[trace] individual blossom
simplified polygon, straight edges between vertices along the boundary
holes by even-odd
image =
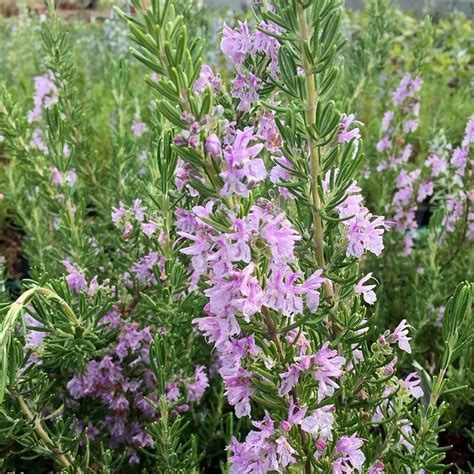
[[[341,377],[343,373],[342,368],[346,361],[344,357],[338,355],[337,350],[329,350],[329,342],[326,342],[315,355],[313,361],[314,366],[313,377],[318,383],[318,401],[321,401],[325,397],[333,395],[334,391],[340,387],[335,380]]]
[[[221,86],[221,80],[219,75],[215,75],[210,66],[204,63],[201,67],[200,73],[198,78],[195,82],[193,86],[193,92],[203,93],[207,87],[210,87],[213,93],[217,93]]]
[[[409,332],[408,328],[410,327],[405,319],[403,319],[391,335],[387,337],[387,341],[391,343],[397,343],[400,349],[408,353],[411,353],[411,349],[409,341],[412,339],[408,337],[408,332]]]
[[[360,448],[362,447],[363,441],[354,434],[351,436],[343,436],[338,440],[334,449],[334,453],[335,459],[333,463],[333,474],[338,474],[346,472],[353,472],[354,469],[360,472],[365,461],[365,456]]]
[[[349,142],[354,139],[360,139],[361,136],[359,128],[355,126],[353,128],[352,125],[361,125],[363,124],[355,119],[355,115],[351,113],[347,117],[346,113],[341,115],[341,119],[338,138],[338,143],[340,144]]]
[[[372,278],[372,273],[369,273],[361,279],[355,286],[355,293],[363,296],[363,298],[366,303],[371,305],[374,304],[377,298],[375,293],[373,290],[377,285],[363,285]]]
[[[411,372],[401,383],[401,385],[410,392],[410,393],[414,398],[418,398],[422,397],[424,393],[421,387],[420,388],[421,380],[419,376],[418,376],[416,372]]]
[[[58,91],[53,81],[54,79],[51,73],[48,75],[35,77],[35,86],[34,109],[29,112],[28,117],[28,121],[31,123],[42,118],[43,109],[48,109],[58,102]]]
[[[66,281],[69,287],[73,293],[79,293],[87,288],[87,284],[84,272],[80,270],[77,264],[72,264],[68,258],[62,262],[68,274],[66,277]]]
[[[205,391],[209,386],[207,374],[205,373],[204,366],[196,366],[193,380],[188,382],[185,384],[186,396],[188,402],[199,400],[203,395]]]
[[[249,32],[247,21],[239,22],[239,28],[232,29],[224,23],[223,30],[223,34],[220,46],[222,51],[229,57],[234,64],[238,66],[242,64],[245,58],[251,50],[253,45],[252,42],[253,39]]]
[[[146,124],[142,122],[137,121],[133,123],[131,129],[134,135],[139,138],[145,133],[148,131],[148,128]]]
[[[256,144],[249,147],[249,143],[255,139],[252,127],[248,127],[243,131],[237,131],[235,140],[233,144],[227,147],[224,153],[224,157],[227,164],[227,169],[220,174],[224,181],[224,186],[221,191],[221,196],[228,196],[232,194],[237,194],[247,198],[248,195],[248,185],[243,183],[244,178],[249,184],[254,183],[258,183],[264,180],[266,176],[266,172],[263,160],[254,157],[263,149],[263,144]]]
[[[261,89],[261,80],[256,76],[247,70],[246,72],[238,72],[232,83],[232,97],[240,99],[237,110],[245,112],[249,111],[252,105],[258,101],[259,97],[258,91]]]
[[[210,154],[212,157],[216,158],[221,156],[221,143],[218,137],[214,132],[213,134],[209,135],[205,143],[205,148],[206,152]]]

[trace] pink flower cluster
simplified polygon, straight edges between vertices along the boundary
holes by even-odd
[[[223,36],[221,42],[221,49],[231,60],[236,68],[237,72],[232,84],[232,97],[239,99],[239,103],[237,107],[239,111],[249,111],[259,98],[258,92],[262,86],[262,80],[245,67],[244,63],[247,57],[261,54],[269,61],[268,68],[269,74],[275,78],[278,77],[279,71],[278,57],[279,43],[274,37],[267,34],[260,30],[250,33],[248,26],[247,21],[239,22],[239,27],[233,29],[224,23],[223,32]],[[261,22],[259,26],[263,29],[275,34],[281,34],[283,30],[275,24],[271,23]]]

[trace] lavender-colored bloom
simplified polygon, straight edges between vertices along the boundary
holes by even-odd
[[[353,127],[350,131],[349,129],[352,124],[357,125],[361,125],[362,123],[355,120],[355,115],[351,113],[347,117],[346,113],[341,115],[341,120],[339,129],[338,142],[340,144],[349,142],[353,139],[358,139],[361,137],[359,127]]]
[[[425,161],[425,166],[433,168],[432,169],[432,176],[435,177],[439,176],[441,174],[446,174],[447,168],[447,160],[434,154],[432,154],[428,156],[428,157]]]
[[[419,121],[414,119],[409,119],[411,120],[407,120],[403,125],[403,131],[406,135],[407,134],[411,132],[415,132],[418,127],[419,123]]]
[[[372,214],[368,213],[367,214],[358,216],[350,222],[347,233],[347,237],[349,242],[346,253],[349,256],[354,256],[360,259],[366,251],[370,251],[376,255],[380,255],[384,248],[383,241],[383,232],[389,228],[389,224],[385,221],[383,216],[376,217],[371,221]]]
[[[384,472],[385,466],[383,462],[379,460],[377,460],[374,465],[369,468],[368,473],[369,474],[384,474]]]
[[[224,23],[223,30],[223,34],[220,46],[222,51],[231,59],[234,64],[238,66],[242,64],[246,57],[252,49],[252,37],[249,32],[247,21],[239,22],[240,28],[232,29]]]
[[[232,97],[240,99],[237,110],[246,112],[250,110],[252,105],[258,101],[259,97],[258,91],[261,87],[259,78],[250,72],[238,72],[232,83]]]
[[[418,191],[417,200],[419,202],[423,202],[427,197],[432,195],[434,190],[433,182],[431,181],[424,181],[420,183]]]
[[[407,323],[405,319],[403,319],[394,331],[392,335],[386,338],[391,343],[397,343],[400,349],[408,353],[411,353],[411,348],[409,342],[411,338],[407,337],[408,335],[408,328],[410,327]]]
[[[382,152],[392,147],[392,144],[389,138],[388,137],[384,137],[377,143],[376,148],[379,152]]]
[[[360,473],[365,460],[365,456],[360,448],[363,446],[363,440],[357,437],[355,433],[351,436],[342,436],[337,442],[334,451],[336,458],[333,464],[333,474],[338,474],[346,472],[351,472],[355,469]]]
[[[156,231],[158,227],[158,225],[156,222],[150,221],[151,222],[143,223],[142,223],[141,227],[143,232],[148,238],[152,238],[153,235]]]
[[[382,121],[382,130],[386,132],[389,128],[394,116],[394,115],[393,111],[386,111],[384,115]]]
[[[144,212],[146,208],[141,206],[142,204],[142,200],[138,198],[134,201],[133,208],[133,212],[137,221],[142,222],[143,222],[144,218]]]
[[[43,132],[41,128],[37,127],[33,130],[32,137],[32,143],[35,147],[46,155],[48,155],[49,151],[43,140]]]
[[[406,377],[404,381],[402,381],[402,386],[409,391],[411,395],[415,398],[419,398],[423,396],[424,392],[420,386],[421,382],[420,378],[416,372],[412,372]]]
[[[318,390],[318,401],[320,401],[324,398],[332,395],[339,386],[334,379],[340,378],[342,376],[343,372],[342,368],[346,361],[344,357],[338,355],[337,350],[332,350],[328,349],[330,342],[326,342],[316,354],[314,358],[315,369],[313,373],[314,379],[319,383]]]
[[[28,113],[28,121],[31,123],[42,118],[42,113],[43,109],[49,109],[54,104],[58,102],[58,91],[54,83],[52,74],[44,76],[39,76],[35,77],[35,86],[34,107],[35,108]]]
[[[237,130],[234,144],[226,148],[224,155],[227,165],[227,170],[220,174],[223,179],[225,184],[221,191],[221,196],[227,196],[234,193],[245,197],[248,196],[248,187],[241,181],[245,178],[257,183],[265,179],[266,173],[261,160],[253,159],[263,148],[263,144],[256,144],[248,147],[249,143],[255,139],[252,127],[248,127],[243,131]],[[256,170],[252,166],[252,162],[258,162]]]
[[[84,272],[80,270],[76,264],[71,264],[70,260],[67,259],[62,262],[68,274],[66,277],[66,281],[69,287],[73,293],[79,293],[87,288],[87,283],[85,277]]]
[[[302,430],[313,435],[313,436],[326,441],[328,440],[332,440],[332,431],[334,420],[334,415],[335,407],[332,405],[327,405],[312,412],[310,416],[305,417],[300,424]]]
[[[205,143],[205,151],[211,155],[212,157],[216,158],[221,156],[221,143],[218,137],[214,132],[213,134],[209,135]]]
[[[145,133],[149,130],[146,124],[142,122],[137,121],[132,124],[131,129],[134,135],[139,138]]]
[[[235,413],[238,418],[250,415],[251,408],[250,405],[250,399],[255,390],[251,387],[251,373],[241,368],[240,367],[236,374],[232,372],[228,376],[229,370],[221,369],[220,373],[223,378],[226,391],[225,394],[227,396],[229,404],[235,407]]]
[[[118,208],[113,207],[112,210],[112,219],[113,223],[117,225],[120,220],[120,219],[124,218],[126,214],[126,210],[122,201],[120,201],[119,206]]]
[[[195,82],[193,86],[193,92],[203,93],[205,89],[209,86],[213,93],[217,93],[221,86],[221,80],[219,75],[215,75],[210,66],[206,64],[203,64],[198,78]]]
[[[363,284],[372,278],[372,273],[369,273],[361,279],[355,286],[355,293],[363,296],[364,301],[370,305],[374,304],[377,298],[375,293],[373,290],[377,285],[365,285]]]
[[[465,131],[465,135],[463,140],[462,145],[463,148],[467,148],[470,144],[474,142],[474,114],[472,115],[471,115],[466,126]]]
[[[63,178],[61,173],[56,167],[52,167],[51,171],[52,175],[52,183],[57,186],[61,186],[63,182]]]
[[[185,387],[188,402],[199,400],[203,395],[206,389],[209,385],[207,376],[204,370],[204,366],[196,366],[195,370],[194,379],[193,381],[186,384]]]

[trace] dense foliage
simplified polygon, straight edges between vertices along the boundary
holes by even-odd
[[[252,12],[216,14],[189,0],[151,0],[149,8],[135,0],[113,11],[104,23],[63,22],[51,6],[45,16],[23,12],[16,18],[0,19],[4,50],[0,72],[0,271],[5,275],[0,294],[0,458],[1,471],[50,472],[366,472],[370,473],[468,471],[473,418],[473,351],[472,282],[474,225],[472,178],[474,107],[470,45],[473,23],[457,13],[437,22],[413,19],[392,8],[386,0],[371,0],[363,12],[345,12],[337,0],[279,0],[255,3]]]

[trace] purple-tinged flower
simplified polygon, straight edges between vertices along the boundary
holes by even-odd
[[[42,344],[45,337],[47,333],[41,330],[45,326],[40,322],[33,318],[30,314],[26,313],[23,318],[24,322],[27,327],[26,341],[26,347],[34,349],[38,348]],[[36,330],[37,327],[39,330]]]
[[[250,110],[252,105],[258,101],[259,97],[258,91],[261,87],[259,78],[250,72],[238,72],[232,83],[232,97],[240,99],[237,110],[245,112]]]
[[[224,381],[226,391],[225,394],[227,396],[229,404],[235,407],[235,413],[238,418],[250,415],[251,408],[250,405],[250,399],[255,391],[251,385],[251,373],[239,367],[239,369],[235,375],[232,370],[228,376],[229,371],[221,368],[220,373]]]
[[[355,120],[355,115],[351,113],[347,117],[346,113],[341,115],[341,120],[339,128],[338,143],[340,144],[349,142],[353,139],[358,139],[361,137],[359,127],[354,127],[350,130],[351,125],[363,125],[362,122]]]
[[[420,386],[421,382],[420,378],[416,372],[412,372],[402,381],[401,385],[410,392],[411,395],[415,398],[419,398],[423,396],[424,392]]]
[[[419,186],[417,198],[417,202],[423,202],[427,197],[432,195],[434,190],[433,182],[431,181],[422,181]]]
[[[57,186],[61,186],[63,183],[63,178],[61,172],[56,167],[52,167],[51,171],[52,175],[52,183]]]
[[[126,210],[122,201],[119,202],[119,206],[118,208],[112,207],[112,219],[113,223],[117,225],[120,220],[120,219],[124,218],[126,214]]]
[[[196,366],[195,370],[194,379],[193,381],[186,383],[185,387],[187,399],[188,402],[195,401],[199,400],[203,395],[205,391],[209,386],[208,379],[207,375],[204,370],[204,366]]]
[[[469,153],[469,149],[466,147],[459,147],[454,150],[450,161],[452,165],[456,170],[456,174],[460,175],[460,176],[464,175],[465,170],[467,163]]]
[[[34,107],[35,108],[28,113],[28,122],[31,123],[42,118],[42,110],[51,108],[52,105],[58,102],[58,91],[53,81],[54,77],[50,72],[49,75],[35,77],[35,86]]]
[[[408,328],[410,327],[405,319],[403,319],[391,335],[387,337],[387,341],[391,343],[397,343],[400,349],[408,353],[411,353],[411,348],[409,342],[412,339],[408,337]]]
[[[220,174],[224,181],[224,186],[221,191],[221,196],[227,196],[235,193],[244,197],[248,197],[248,187],[241,181],[245,178],[251,182],[260,183],[266,176],[266,172],[262,160],[253,158],[264,148],[263,144],[257,144],[248,146],[255,138],[252,127],[248,127],[243,131],[238,130],[233,145],[227,147],[224,153],[224,157],[227,164],[227,169]]]
[[[133,123],[131,129],[134,135],[139,138],[145,133],[148,131],[148,128],[146,124],[142,122],[137,121]]]
[[[376,148],[379,152],[382,152],[392,147],[392,144],[388,137],[384,137],[377,143]]]
[[[360,259],[366,251],[370,251],[376,255],[380,255],[384,248],[383,241],[383,237],[384,231],[389,229],[390,225],[387,221],[385,221],[383,216],[376,217],[371,221],[372,214],[368,212],[363,216],[360,215],[350,221],[347,233],[348,245],[346,252],[347,256],[354,256]]]
[[[297,364],[291,364],[288,370],[280,375],[280,377],[282,380],[277,394],[281,397],[289,393],[294,387],[298,383],[299,375],[302,371],[301,367]]]
[[[369,273],[361,279],[355,286],[355,293],[363,296],[363,298],[366,303],[371,305],[374,304],[377,298],[375,293],[373,290],[377,285],[364,285],[368,280],[372,279],[372,273]]]
[[[214,132],[213,134],[209,135],[205,143],[205,151],[211,155],[212,157],[216,158],[221,156],[221,143],[218,137]]]
[[[342,436],[337,442],[334,451],[334,455],[336,458],[333,464],[333,474],[338,474],[346,472],[351,472],[355,469],[360,473],[365,460],[365,456],[360,448],[363,446],[363,440],[357,437],[355,433],[351,436]]]
[[[394,115],[393,111],[386,111],[384,115],[382,121],[382,129],[385,133],[389,128],[391,123],[394,117]]]
[[[446,174],[447,168],[447,162],[445,158],[440,157],[433,153],[433,154],[429,155],[427,159],[425,161],[425,166],[433,168],[432,169],[432,176],[435,177],[439,176],[441,174]]]
[[[215,75],[210,66],[206,64],[202,64],[199,76],[195,82],[193,86],[193,92],[199,93],[199,94],[203,93],[208,86],[210,87],[213,93],[217,93],[221,86],[221,80],[219,74]]]
[[[315,437],[325,440],[332,440],[332,430],[334,421],[334,417],[333,413],[336,408],[332,405],[326,405],[324,407],[314,410],[311,415],[304,418],[300,423],[301,429],[306,432],[311,434]]]
[[[472,115],[471,115],[466,126],[465,131],[465,135],[463,140],[462,145],[463,148],[467,148],[470,144],[474,142],[474,114]]]
[[[144,212],[146,208],[141,206],[142,204],[142,200],[138,198],[134,201],[133,208],[133,212],[137,221],[142,222],[143,222],[144,218]]]
[[[275,440],[276,446],[277,444],[276,450],[278,458],[278,464],[286,468],[289,464],[293,464],[297,462],[297,459],[292,455],[298,452],[288,443],[288,439],[284,436],[280,436]]]
[[[142,223],[141,227],[143,232],[148,238],[152,238],[152,237],[155,233],[158,227],[157,223],[153,221],[151,221],[146,223]]]
[[[32,143],[35,147],[46,155],[48,155],[49,151],[47,146],[46,145],[43,140],[43,131],[41,128],[37,127],[33,130],[32,137]]]
[[[411,119],[409,120],[407,120],[403,125],[403,131],[406,135],[407,134],[411,132],[415,132],[418,127],[419,123],[419,120]]]
[[[375,464],[369,468],[368,473],[369,474],[384,474],[384,472],[385,466],[383,462],[379,460],[376,460]]]
[[[285,214],[281,213],[275,217],[270,217],[266,219],[266,223],[262,229],[261,234],[266,243],[270,248],[273,260],[278,265],[285,264],[294,260],[294,247],[297,241],[301,240],[301,237],[286,218]]]
[[[318,390],[318,401],[320,401],[327,396],[331,396],[339,386],[334,379],[340,378],[342,376],[343,372],[342,368],[346,361],[344,357],[338,355],[337,350],[332,350],[328,349],[329,345],[327,341],[315,355],[313,361],[315,367],[313,374],[314,379],[319,383]]]
[[[76,264],[71,264],[70,260],[67,259],[62,262],[68,274],[66,277],[66,281],[70,289],[74,293],[79,293],[87,288],[87,283],[85,277],[84,272],[80,270]]]
[[[240,66],[248,55],[252,48],[252,37],[249,32],[247,21],[241,22],[239,21],[240,28],[233,29],[224,23],[223,30],[223,34],[220,46],[222,51],[230,58],[235,65]]]

